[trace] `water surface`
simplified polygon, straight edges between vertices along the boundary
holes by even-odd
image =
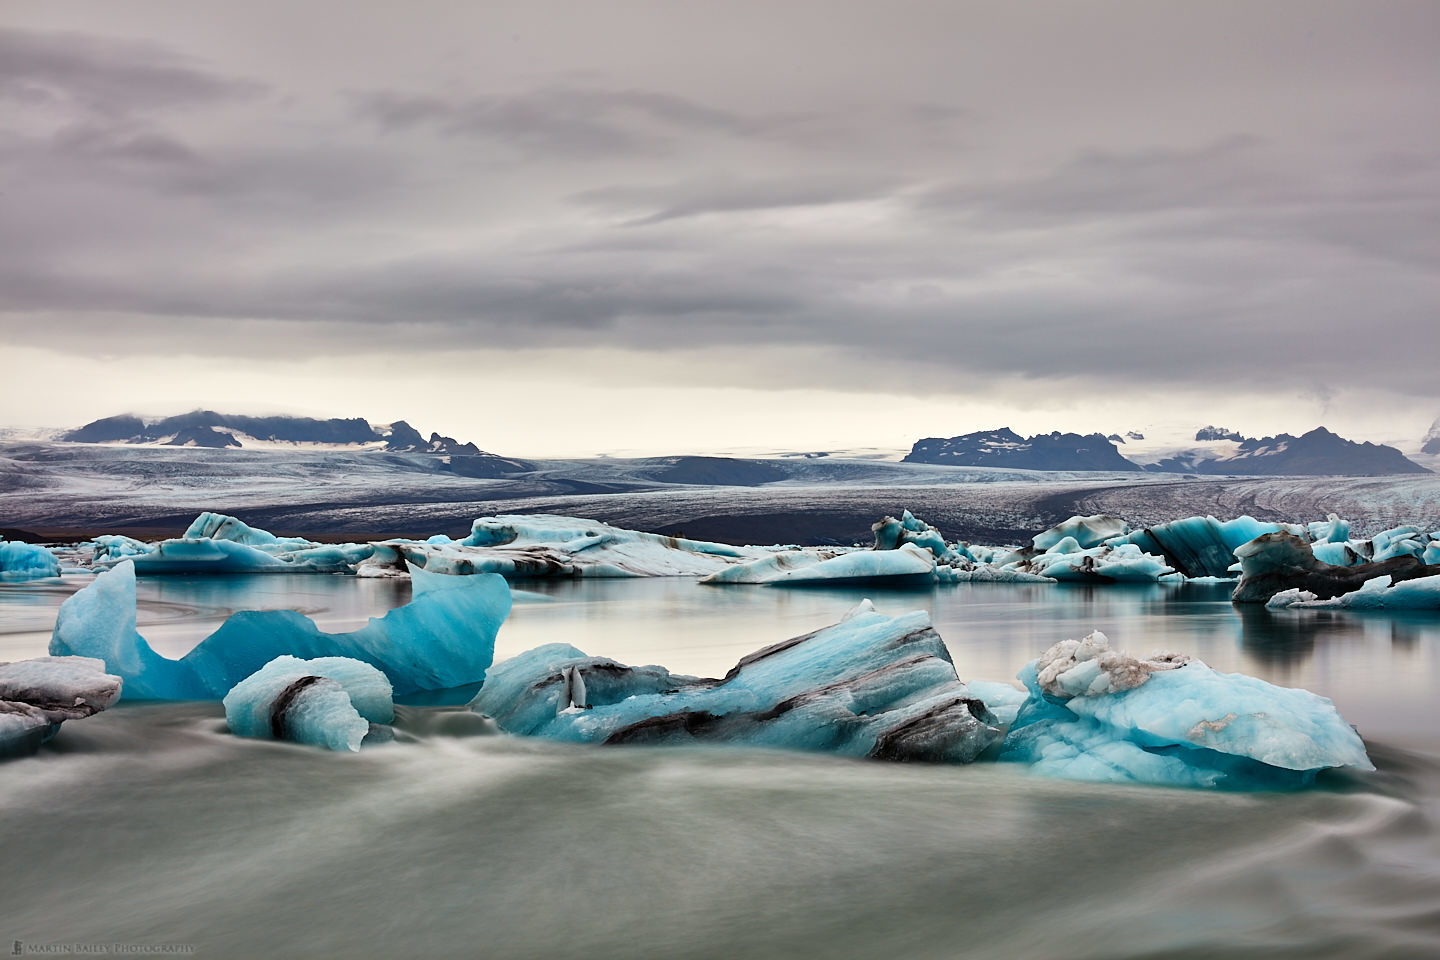
[[[1309,793],[1232,794],[1043,781],[1017,767],[892,765],[763,750],[580,747],[504,737],[461,738],[430,733],[349,756],[228,736],[217,704],[128,705],[68,726],[42,756],[0,766],[0,824],[9,866],[0,876],[0,939],[33,942],[190,943],[200,956],[837,957],[1156,957],[1161,956],[1432,957],[1440,953],[1440,710],[1440,617],[1233,609],[1221,588],[966,585],[871,595],[883,612],[929,609],[964,678],[1004,679],[1053,641],[1099,629],[1132,653],[1164,648],[1329,696],[1365,737],[1379,773],[1329,776]],[[618,660],[716,676],[753,648],[832,623],[866,591],[702,587],[684,579],[527,585],[500,636],[497,658],[557,639]],[[348,629],[408,598],[408,584],[341,577],[270,576],[141,580],[140,630],[170,656],[184,652],[233,609],[295,606],[331,629]],[[42,654],[57,604],[75,583],[12,586],[0,595],[0,659]],[[422,711],[405,722],[423,732]]]

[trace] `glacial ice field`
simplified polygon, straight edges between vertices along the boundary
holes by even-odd
[[[5,936],[32,942],[86,940],[191,943],[202,956],[469,955],[512,957],[957,956],[957,952],[1039,957],[1268,956],[1432,956],[1440,945],[1435,904],[1440,901],[1440,622],[1435,613],[1231,605],[1228,584],[958,584],[893,589],[872,597],[881,613],[926,612],[964,681],[1019,686],[1018,669],[1058,642],[1102,630],[1117,649],[1183,651],[1213,668],[1327,696],[1361,735],[1376,772],[1328,772],[1310,790],[1221,792],[1088,783],[1039,777],[1020,764],[896,764],[750,747],[600,747],[494,734],[457,721],[455,708],[396,707],[397,743],[339,752],[229,734],[221,702],[121,703],[65,728],[38,757],[8,762],[0,772],[0,826],[14,862],[45,863],[45,884],[11,870],[0,881]],[[628,664],[662,664],[674,673],[716,678],[757,648],[833,624],[869,593],[854,583],[789,590],[705,587],[688,578],[544,580],[516,584],[514,607],[496,637],[496,663],[554,641]],[[327,632],[347,632],[412,600],[408,580],[285,574],[140,577],[136,625],[159,655],[179,659],[238,609],[297,609]],[[44,655],[59,606],[87,576],[0,587],[0,661]]]

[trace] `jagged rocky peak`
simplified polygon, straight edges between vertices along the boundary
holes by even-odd
[[[1440,454],[1440,418],[1437,418],[1431,426],[1423,440],[1421,452],[1428,455],[1433,454]]]
[[[1230,440],[1238,442],[1243,442],[1247,439],[1237,431],[1230,430],[1225,428],[1212,425],[1208,425],[1197,431],[1194,439],[1198,442],[1203,442],[1223,440]]]
[[[1142,441],[1146,439],[1144,434],[1138,431],[1131,430],[1126,433],[1126,437],[1131,440]]]
[[[404,419],[378,428],[362,418],[335,418],[323,420],[309,417],[279,416],[260,417],[199,410],[185,414],[157,419],[147,419],[131,414],[102,418],[59,436],[62,441],[89,443],[124,443],[215,448],[240,448],[259,443],[369,447],[383,446],[386,451],[471,456],[485,456],[477,445],[432,433],[428,440]]]
[[[1115,470],[1132,471],[1140,469],[1121,455],[1111,440],[1099,433],[1088,435],[1057,432],[1025,438],[1007,427],[996,430],[977,432],[950,438],[928,438],[916,442],[904,462],[929,463],[959,466],[980,466],[1043,470],[1071,470],[1084,471]]]
[[[1215,475],[1277,476],[1371,476],[1427,473],[1431,471],[1408,459],[1396,448],[1372,443],[1350,441],[1321,426],[1298,437],[1288,434],[1259,438],[1242,438],[1234,454],[1205,460],[1188,457],[1169,458],[1154,465],[1151,469],[1167,472],[1182,472]]]

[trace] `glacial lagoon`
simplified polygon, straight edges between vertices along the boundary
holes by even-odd
[[[1297,793],[1235,793],[1047,781],[1013,765],[896,765],[776,751],[729,748],[582,747],[501,736],[459,737],[413,724],[413,742],[372,746],[353,756],[229,736],[219,704],[121,704],[98,716],[68,725],[41,755],[0,769],[0,816],[11,868],[0,882],[6,937],[26,942],[187,943],[201,956],[383,954],[541,957],[930,956],[1384,956],[1432,956],[1440,946],[1440,648],[1440,617],[1424,614],[1234,608],[1225,585],[943,585],[910,590],[723,588],[665,578],[522,583],[496,646],[497,661],[545,642],[568,642],[591,654],[714,677],[756,648],[830,624],[866,595],[885,613],[927,609],[965,680],[1004,680],[1054,642],[1100,630],[1129,652],[1185,651],[1214,667],[1324,694],[1362,734],[1378,772],[1323,774],[1316,789]],[[328,630],[350,629],[410,599],[407,581],[285,575],[141,578],[139,628],[161,654],[179,657],[235,609],[298,608]],[[89,577],[0,586],[0,660],[43,655],[59,603]]]

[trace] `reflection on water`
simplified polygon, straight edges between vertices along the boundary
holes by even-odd
[[[929,610],[965,678],[1004,679],[1051,643],[1098,629],[1132,652],[1175,648],[1220,668],[1330,695],[1365,736],[1379,773],[1322,777],[1323,788],[1300,794],[1229,794],[1047,782],[1008,765],[901,766],[754,750],[578,747],[502,737],[463,739],[432,734],[348,756],[228,736],[218,704],[128,705],[68,726],[41,757],[7,763],[0,774],[0,828],[10,866],[0,872],[0,942],[193,943],[199,956],[761,957],[1432,957],[1440,954],[1440,657],[1440,617],[1233,608],[1224,585],[1105,587],[967,585],[871,594],[882,611]],[[497,658],[553,640],[633,663],[658,662],[682,672],[718,675],[753,648],[832,623],[867,590],[702,587],[684,579],[527,584],[500,636]],[[347,629],[408,599],[408,584],[338,577],[273,576],[142,580],[139,628],[173,657],[201,639],[235,608],[302,608],[329,630]],[[80,582],[0,589],[0,659],[43,654],[57,605]]]
[[[867,595],[886,613],[925,608],[949,647],[963,678],[1010,680],[1021,665],[1054,643],[1101,629],[1118,647],[1140,655],[1161,648],[1192,654],[1221,671],[1242,672],[1331,697],[1347,718],[1367,733],[1407,735],[1418,726],[1440,730],[1440,613],[1277,611],[1229,603],[1229,584],[1137,585],[955,585],[915,589],[715,587],[684,579],[537,581],[524,584],[497,643],[497,660],[543,643],[560,641],[628,663],[660,663],[679,673],[722,676],[741,656],[759,647],[830,624]],[[164,655],[178,657],[211,632],[229,613],[241,609],[298,609],[329,631],[350,630],[410,599],[409,581],[314,575],[144,577],[139,583],[138,623],[144,636]],[[41,584],[7,584],[0,588],[0,659],[44,654],[56,607],[88,579],[82,577]]]

